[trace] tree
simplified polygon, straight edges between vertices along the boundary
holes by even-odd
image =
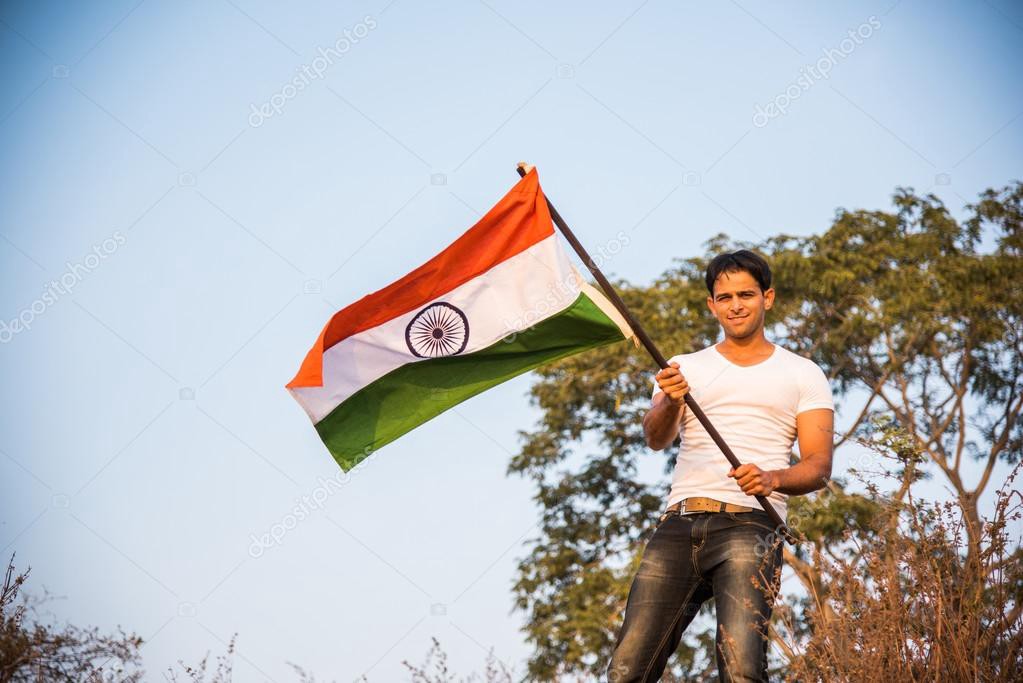
[[[629,306],[666,354],[693,351],[717,341],[717,323],[706,310],[703,274],[708,258],[729,246],[759,249],[772,262],[778,294],[769,334],[778,343],[817,362],[830,376],[843,415],[854,416],[852,426],[835,441],[841,450],[885,423],[905,435],[910,449],[930,465],[901,478],[888,503],[900,504],[916,478],[935,468],[951,485],[965,516],[966,564],[980,565],[983,531],[978,505],[998,462],[1019,462],[1021,449],[1021,373],[1023,369],[1023,267],[1020,262],[1023,186],[1019,181],[999,191],[989,190],[966,209],[967,219],[957,223],[937,197],[899,188],[893,198],[895,212],[839,210],[831,227],[820,236],[800,237],[781,235],[758,245],[733,244],[722,234],[707,243],[707,257],[683,259],[648,287],[616,285]],[[543,412],[534,430],[522,433],[523,444],[507,471],[532,479],[541,511],[541,534],[520,564],[514,589],[517,607],[529,613],[526,635],[534,647],[526,677],[546,681],[565,675],[602,676],[643,544],[664,501],[664,488],[637,481],[639,459],[651,457],[641,433],[641,419],[649,405],[651,363],[644,351],[621,345],[574,356],[539,370],[530,398]],[[793,499],[790,511],[808,542],[785,558],[808,594],[827,594],[829,580],[820,561],[825,554],[850,551],[845,529],[871,533],[879,502],[833,482],[819,495]],[[681,644],[669,675],[691,679],[704,676],[711,661],[705,633],[694,633]],[[963,466],[970,459],[980,460],[980,479],[968,483]],[[665,453],[665,475],[673,466],[673,448]]]
[[[1023,398],[1023,264],[1019,257],[1023,231],[1023,184],[1018,183],[999,192],[986,190],[979,203],[966,208],[972,215],[959,225],[935,196],[921,198],[904,189],[895,194],[896,213],[841,211],[832,228],[820,237],[800,241],[776,254],[778,269],[786,274],[780,297],[804,299],[804,306],[781,320],[788,346],[812,357],[825,367],[843,395],[854,387],[868,392],[850,433],[882,414],[892,416],[921,452],[940,470],[955,492],[966,514],[971,556],[976,554],[981,528],[977,505],[999,460],[1019,462],[1023,429],[1019,419]],[[964,477],[963,466],[970,458],[981,461],[982,473],[972,486]],[[985,226],[991,228],[996,244],[991,254],[978,252]]]

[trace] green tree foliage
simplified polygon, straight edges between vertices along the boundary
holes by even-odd
[[[719,328],[705,306],[704,269],[709,258],[725,249],[755,248],[772,261],[778,298],[768,320],[770,339],[817,362],[830,377],[842,415],[853,423],[836,441],[838,462],[853,442],[886,429],[904,435],[899,462],[906,475],[883,503],[899,505],[921,472],[938,471],[951,486],[964,514],[968,564],[981,561],[983,532],[978,503],[998,462],[1019,462],[1023,432],[1019,418],[1023,393],[1023,261],[1023,182],[987,192],[957,222],[937,197],[899,188],[893,198],[893,212],[839,210],[829,230],[811,237],[778,236],[759,244],[732,243],[722,234],[707,243],[706,257],[682,259],[647,288],[616,283],[621,296],[666,355],[698,350],[718,340]],[[640,424],[648,407],[654,366],[644,350],[623,344],[574,356],[539,370],[530,398],[543,411],[537,427],[522,434],[522,446],[507,470],[531,479],[541,511],[541,533],[520,565],[514,589],[517,607],[528,613],[527,638],[535,646],[526,677],[550,681],[565,675],[601,676],[607,663],[640,552],[665,501],[665,484],[649,485],[637,479],[640,459],[663,458],[665,476],[672,470],[674,446],[661,455],[648,452]],[[828,577],[819,570],[822,553],[849,552],[847,529],[874,533],[879,500],[848,492],[834,481],[820,494],[794,499],[789,510],[807,541],[785,557],[807,593],[826,593]],[[682,642],[668,675],[689,680],[707,675],[706,634],[694,633]],[[980,475],[969,481],[963,465],[978,460]]]

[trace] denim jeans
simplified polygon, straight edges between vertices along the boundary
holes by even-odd
[[[608,683],[622,683],[658,681],[684,632],[705,601],[713,596],[717,614],[716,657],[720,681],[767,681],[767,647],[766,628],[779,583],[782,560],[781,544],[766,513],[758,510],[740,513],[664,514],[646,547],[629,592],[625,615],[607,671]]]

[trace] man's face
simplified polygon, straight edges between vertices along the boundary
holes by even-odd
[[[707,299],[709,308],[722,326],[727,337],[738,339],[744,339],[758,333],[763,327],[767,310],[774,304],[774,288],[763,291],[753,276],[746,271],[722,272],[714,283],[714,295]]]

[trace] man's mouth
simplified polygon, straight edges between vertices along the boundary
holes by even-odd
[[[737,320],[744,319],[748,317],[748,315],[744,315],[746,316],[737,316],[727,318],[730,320]]]

